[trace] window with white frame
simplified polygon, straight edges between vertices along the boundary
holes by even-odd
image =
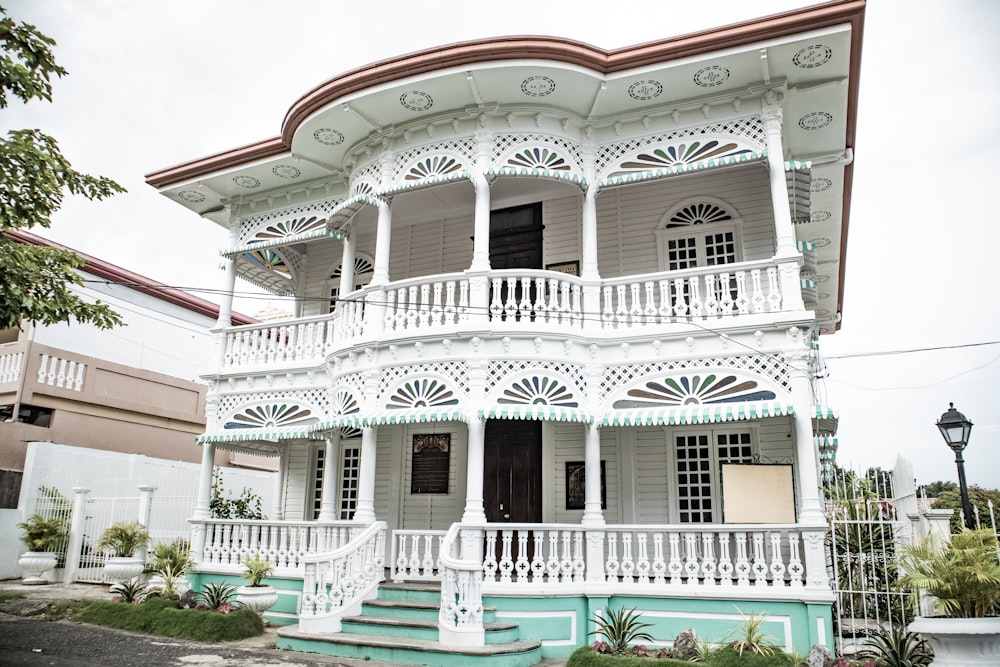
[[[740,233],[741,219],[734,214],[729,206],[716,199],[700,198],[682,204],[669,211],[661,220],[656,232],[661,270],[677,270],[734,263],[741,261],[742,253]]]
[[[720,477],[719,473],[722,463],[752,463],[756,454],[751,430],[708,430],[695,432],[686,431],[674,434],[675,475],[678,521],[682,523],[709,523],[722,521]]]
[[[341,447],[342,456],[338,466],[338,476],[340,480],[337,513],[339,518],[345,520],[352,519],[356,508],[357,500],[360,465],[360,445],[357,438],[349,439],[356,434],[349,432],[342,436]],[[318,519],[322,508],[322,500],[326,454],[325,447],[321,446],[315,449],[315,460],[311,500],[312,519]]]

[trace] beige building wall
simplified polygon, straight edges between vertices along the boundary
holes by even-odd
[[[124,453],[138,453],[163,459],[200,462],[201,450],[194,438],[204,432],[206,386],[27,341],[0,345],[0,366],[8,369],[0,378],[0,406],[36,407],[52,416],[43,415],[36,424],[0,422],[0,468],[22,470],[27,441],[45,441]],[[226,464],[230,454],[220,451],[216,463]]]

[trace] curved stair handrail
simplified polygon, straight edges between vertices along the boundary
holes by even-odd
[[[439,616],[439,639],[444,643],[466,646],[485,646],[485,632],[483,622],[482,584],[483,580],[482,558],[481,553],[484,527],[453,524],[442,541],[439,556],[441,575],[441,602]]]
[[[327,633],[340,632],[342,617],[359,613],[362,602],[375,596],[379,584],[384,578],[386,522],[378,520],[351,538],[349,543],[333,551],[322,554],[309,554],[303,558],[304,576],[299,628],[302,632],[317,633]]]

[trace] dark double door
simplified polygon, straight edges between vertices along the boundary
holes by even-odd
[[[491,523],[539,523],[542,519],[542,473],[541,469],[542,451],[541,422],[525,420],[488,420],[485,427],[484,448],[484,503],[487,520]]]

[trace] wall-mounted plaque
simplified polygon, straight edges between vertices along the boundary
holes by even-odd
[[[411,481],[411,494],[447,494],[450,465],[450,434],[414,434],[412,444]]]
[[[580,510],[585,509],[586,478],[584,461],[566,461],[566,510]],[[606,486],[606,463],[602,459],[600,467],[601,509],[607,509]]]

